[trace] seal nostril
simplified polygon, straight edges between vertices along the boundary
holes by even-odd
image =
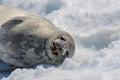
[[[69,56],[69,52],[67,51],[64,56],[64,57],[68,57]]]
[[[69,56],[68,50],[66,53],[67,56]]]

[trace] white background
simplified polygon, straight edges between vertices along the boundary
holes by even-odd
[[[2,80],[120,80],[120,0],[0,0],[0,4],[6,4],[10,5],[15,6],[24,10],[25,10],[36,13],[36,14],[41,15],[53,22],[53,24],[62,29],[66,31],[72,35],[75,41],[76,45],[76,50],[75,54],[72,59],[66,59],[63,64],[57,67],[52,66],[44,69],[43,65],[39,65],[36,69],[18,69],[14,71],[7,77],[2,78]]]

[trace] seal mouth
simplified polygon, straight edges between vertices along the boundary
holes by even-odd
[[[51,41],[50,47],[53,55],[56,56],[56,57],[60,55],[60,56],[63,56],[66,55],[66,58],[68,56],[67,44],[66,43],[65,44],[63,44],[63,46],[60,46],[61,45],[53,41]],[[59,52],[62,51],[62,53]],[[59,46],[59,47],[58,46]],[[59,50],[59,51],[58,51]]]
[[[58,56],[59,55],[57,51],[56,45],[54,41],[51,41],[51,45],[50,43],[51,46],[50,47],[52,51],[53,55]]]
[[[68,37],[67,39],[67,37],[63,35],[64,36],[61,35],[59,36],[58,36],[54,38],[50,39],[52,38],[49,38],[46,44],[46,48],[45,46],[47,54],[51,60],[51,62],[49,63],[56,64],[61,64],[65,59],[66,58],[70,58],[74,55],[72,55],[74,50],[74,45],[73,47],[70,41]]]

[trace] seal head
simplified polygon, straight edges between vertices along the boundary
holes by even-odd
[[[66,58],[72,58],[73,55],[75,50],[75,46],[73,40],[69,34],[65,33],[63,34],[62,34],[56,37],[57,38],[53,37],[55,38],[51,37],[50,37],[48,41],[47,40],[46,49],[48,55],[51,59],[53,64],[61,64],[65,59]]]

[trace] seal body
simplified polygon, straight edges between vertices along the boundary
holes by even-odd
[[[15,8],[16,7],[6,6],[0,5],[0,27],[1,25],[0,32],[0,59],[5,62],[9,64],[10,64],[23,67],[31,67],[37,65],[41,63],[56,64],[61,64],[64,60],[66,57],[71,58],[72,57],[74,53],[75,47],[74,41],[70,35],[64,31],[61,30],[53,25],[51,22],[44,18],[35,14],[25,11]]]

